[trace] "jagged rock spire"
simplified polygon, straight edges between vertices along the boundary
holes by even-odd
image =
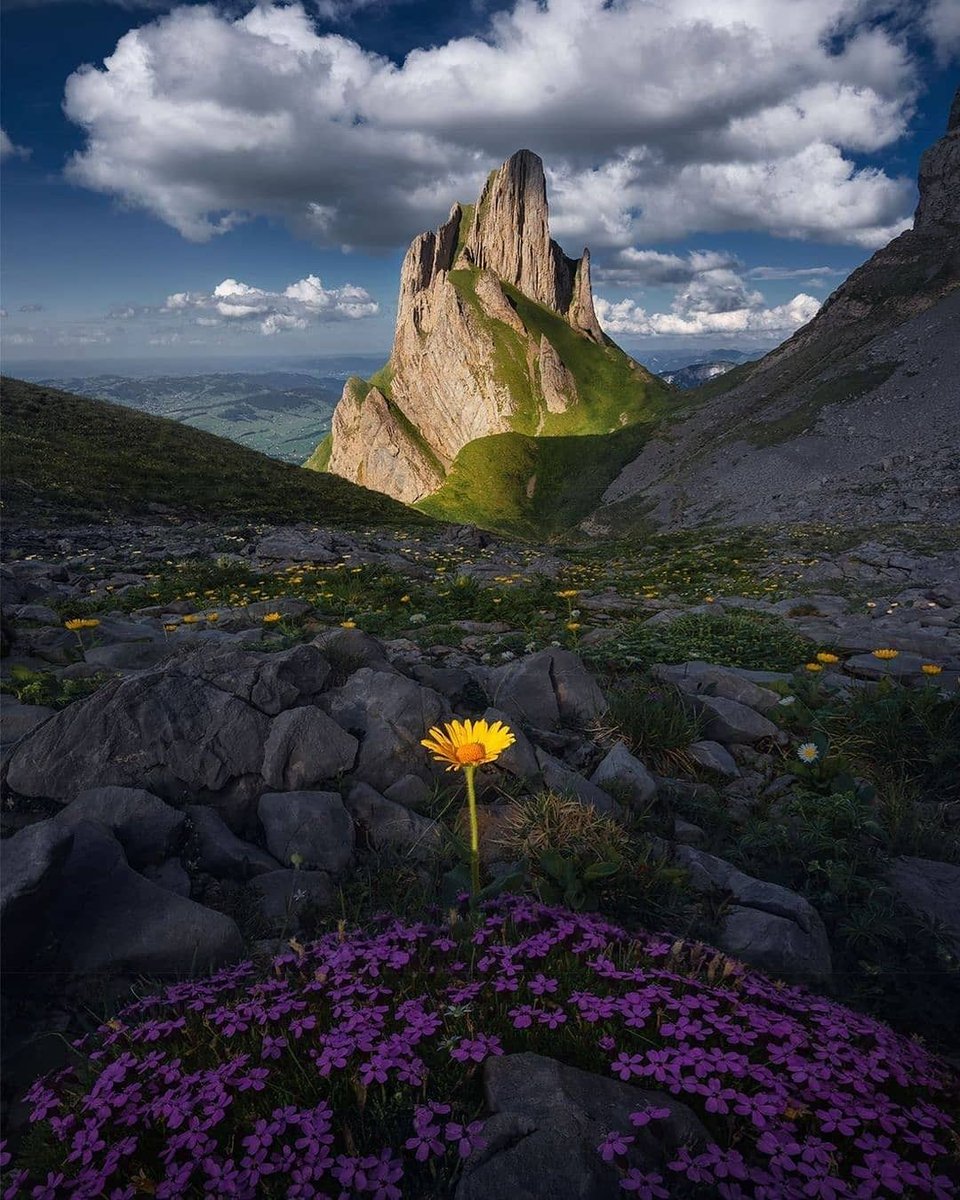
[[[958,88],[953,101],[945,135],[925,151],[920,162],[918,185],[920,196],[914,219],[914,230],[918,232],[933,231],[939,227],[960,224],[960,88]]]

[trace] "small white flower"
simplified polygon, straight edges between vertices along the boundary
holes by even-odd
[[[501,659],[507,661],[511,660],[515,657],[513,652],[506,650],[501,653]]]
[[[781,706],[788,706],[794,704],[796,701],[796,697],[792,695],[784,697],[777,702]]]
[[[797,755],[801,762],[809,764],[817,761],[820,756],[819,750],[815,744],[811,742],[806,742],[797,747]]]

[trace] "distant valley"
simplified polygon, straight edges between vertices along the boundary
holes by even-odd
[[[166,375],[126,375],[116,371],[91,374],[60,374],[31,372],[23,376],[34,382],[63,389],[88,398],[101,399],[177,421],[222,436],[285,462],[301,464],[330,427],[331,417],[345,380],[357,368],[358,358],[331,361],[312,369],[251,371]]]

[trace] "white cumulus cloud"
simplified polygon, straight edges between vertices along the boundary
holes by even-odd
[[[340,288],[325,289],[319,277],[311,274],[289,285],[281,292],[262,289],[231,278],[225,279],[210,292],[178,292],[168,296],[161,311],[168,314],[190,314],[197,325],[208,327],[223,323],[230,324],[257,322],[262,335],[270,336],[286,330],[303,330],[314,324],[339,320],[355,320],[377,315],[379,305],[364,289],[348,283]]]
[[[15,156],[25,160],[30,157],[31,153],[30,149],[15,144],[5,130],[0,127],[0,161],[4,161]]]
[[[799,293],[787,303],[770,307],[755,305],[721,311],[711,311],[679,308],[672,312],[648,313],[633,300],[613,302],[598,297],[595,311],[601,324],[608,333],[642,336],[722,334],[726,335],[755,334],[786,336],[810,321],[820,308],[820,301],[806,293]]]
[[[855,155],[888,147],[906,131],[921,80],[907,35],[922,34],[943,0],[910,7],[909,19],[884,27],[872,0],[595,0],[518,0],[478,35],[412,51],[399,66],[340,34],[320,34],[303,5],[262,3],[240,18],[203,6],[181,7],[125,34],[101,67],[83,66],[66,83],[65,111],[86,132],[86,144],[68,165],[71,180],[149,210],[192,240],[207,240],[255,216],[281,217],[297,232],[329,245],[394,246],[440,217],[453,199],[473,199],[489,167],[523,145],[540,152],[549,170],[556,232],[576,251],[582,243],[615,248],[703,232],[746,229],[874,247],[904,228],[913,205],[913,182],[857,165]],[[344,8],[329,0],[326,15]]]

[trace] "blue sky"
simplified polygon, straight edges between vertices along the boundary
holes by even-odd
[[[411,0],[318,0],[312,4],[172,6],[150,1],[7,0],[3,20],[2,306],[4,362],[90,358],[293,356],[386,351],[391,340],[399,265],[410,236],[441,221],[453,199],[473,200],[488,170],[521,145],[541,153],[547,169],[553,232],[570,255],[591,246],[600,319],[631,352],[773,345],[805,322],[848,271],[910,223],[919,155],[942,131],[957,78],[960,0],[670,0],[517,0],[512,4]]]

